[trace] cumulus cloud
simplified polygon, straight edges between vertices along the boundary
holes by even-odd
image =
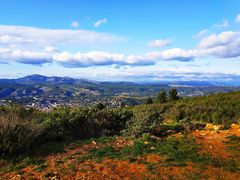
[[[169,39],[164,40],[158,39],[154,40],[152,40],[147,43],[147,46],[153,48],[158,48],[166,46],[171,44],[171,40]]]
[[[170,49],[163,51],[158,51],[147,53],[146,56],[149,59],[166,60],[172,60],[181,61],[185,62],[190,61],[194,59],[194,52],[191,50],[185,50],[178,48],[172,48],[174,49]]]
[[[126,66],[144,66],[153,65],[160,61],[174,61],[187,62],[192,61],[196,58],[199,58],[211,56],[218,58],[235,58],[240,57],[240,32],[227,31],[217,34],[213,34],[204,38],[200,40],[198,47],[192,49],[188,49],[174,48],[161,51],[155,51],[149,52],[144,55],[128,55],[112,53],[101,51],[92,51],[83,53],[81,52],[72,53],[67,51],[60,51],[53,46],[47,46],[41,50],[36,51],[30,50],[24,50],[13,48],[0,48],[0,61],[3,62],[13,61],[21,63],[38,65],[40,64],[56,62],[66,67],[71,67],[69,68],[78,67],[101,66],[113,65]]]
[[[103,18],[105,19],[101,19],[97,21],[93,24],[95,28],[96,27],[97,28],[103,24],[107,24],[107,18]]]
[[[50,54],[46,52],[39,52],[24,50],[16,50],[4,49],[0,49],[0,61],[2,62],[6,62],[13,61],[26,64],[39,65],[46,63],[51,63],[52,61],[51,54]]]
[[[240,23],[240,14],[238,14],[235,21],[236,23]]]
[[[217,34],[213,34],[203,38],[200,41],[198,47],[191,49],[186,50],[178,48],[168,49],[164,51],[158,51],[147,53],[146,57],[147,59],[166,60],[172,60],[185,62],[194,60],[194,58],[199,58],[211,56],[218,58],[235,58],[240,57],[240,32],[227,31]]]
[[[28,64],[39,65],[46,63],[51,63],[56,62],[66,67],[78,67],[101,66],[113,65],[134,66],[146,66],[153,65],[160,61],[166,60],[167,61],[171,60],[187,62],[193,60],[194,56],[194,50],[183,50],[178,48],[161,51],[157,51],[148,53],[144,55],[131,55],[117,54],[101,51],[92,51],[84,53],[78,52],[72,53],[65,51],[58,51],[55,47],[48,46],[42,51],[33,51],[6,49],[0,49],[0,59],[2,63],[4,60],[7,62],[11,61]]]
[[[156,63],[156,61],[151,59],[148,59],[142,56],[138,56],[132,55],[126,56],[122,54],[114,54],[106,52],[98,51],[91,51],[93,52],[81,53],[80,52],[76,53],[63,52],[55,54],[54,53],[53,60],[61,64],[66,67],[82,67],[97,66],[118,65],[126,65],[139,66],[143,66],[152,65]]]
[[[66,51],[61,52],[57,51],[52,47],[47,47],[42,51],[32,51],[5,49],[0,49],[0,60],[2,63],[12,61],[26,64],[39,65],[46,63],[51,63],[56,62],[66,67],[81,67],[98,66],[117,65],[121,65],[144,66],[156,64],[156,60],[148,59],[143,56],[139,56],[133,55],[126,56],[122,54],[114,54],[106,52],[99,51],[95,51],[84,53],[79,52],[75,53],[71,53]]]
[[[75,21],[72,21],[71,24],[72,27],[75,28],[79,27],[79,22]]]
[[[153,51],[142,55],[134,54],[127,55],[119,53],[113,53],[102,51],[98,51],[82,52],[77,49],[73,52],[68,51],[68,45],[73,45],[77,46],[89,44],[106,43],[122,40],[121,37],[111,35],[103,33],[99,33],[91,31],[79,30],[56,30],[17,26],[0,26],[0,62],[3,63],[16,62],[28,64],[39,65],[46,63],[58,63],[66,67],[78,67],[101,66],[113,65],[122,66],[144,66],[153,65],[160,61],[174,61],[187,62],[192,61],[196,58],[199,58],[211,56],[218,58],[235,58],[240,57],[240,32],[228,31],[203,37],[200,41],[197,47],[190,49],[173,48],[161,51]],[[153,40],[151,45],[158,46],[162,46],[168,44],[167,40]]]
[[[219,34],[214,34],[209,36],[205,38],[200,41],[199,46],[201,48],[211,48],[213,47],[226,45],[233,42],[238,41],[240,40],[239,37],[240,39],[240,32],[225,31],[227,32],[223,32]]]
[[[240,50],[239,52],[240,46],[240,32],[236,32],[228,31],[227,32],[223,32],[219,34],[214,34],[207,37],[201,40],[199,44],[199,49],[200,47],[199,53],[200,51],[204,53],[206,54],[204,55],[213,55],[217,57],[224,58],[239,57],[240,55]]]

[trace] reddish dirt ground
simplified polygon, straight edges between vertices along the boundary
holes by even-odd
[[[90,149],[103,147],[104,146],[93,141],[92,143],[84,145],[79,145],[73,144],[66,147],[66,151],[65,153],[50,155],[44,159],[47,165],[43,171],[36,171],[36,165],[30,165],[22,169],[20,174],[18,171],[10,172],[0,175],[0,179],[13,179],[17,180],[26,179],[50,179],[54,180],[61,179],[92,179],[96,180],[109,179],[152,179],[212,179],[219,179],[236,180],[240,179],[240,174],[224,170],[223,168],[208,167],[202,168],[199,164],[187,163],[186,166],[161,166],[161,162],[165,162],[165,157],[154,154],[149,154],[139,159],[144,159],[145,163],[141,163],[141,161],[132,163],[128,161],[121,160],[105,159],[101,162],[97,162],[93,160],[88,160],[81,162],[76,160],[79,155],[86,154]],[[232,154],[227,149],[225,141],[226,141],[228,136],[233,135],[240,136],[240,127],[235,126],[228,130],[221,130],[217,131],[211,130],[197,130],[192,132],[192,134],[196,139],[198,143],[202,145],[202,153],[207,153],[214,157],[232,158]],[[112,142],[107,143],[115,149],[120,149],[127,145],[131,145],[133,142],[120,137]],[[151,163],[151,167],[147,165]]]
[[[197,130],[192,133],[196,138],[197,142],[201,144],[204,147],[202,148],[204,153],[207,153],[215,157],[220,157],[227,158],[231,157],[231,152],[227,151],[226,147],[226,143],[223,143],[228,140],[226,138],[229,136],[233,135],[240,136],[240,126],[238,125],[234,126],[231,126],[233,127],[228,130],[221,130],[217,131],[213,130],[203,130],[201,131]]]

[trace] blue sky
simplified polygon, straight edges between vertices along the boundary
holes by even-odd
[[[172,0],[165,1],[153,0],[144,1],[130,0],[60,0],[28,0],[24,1],[14,0],[1,0],[0,9],[0,78],[13,78],[31,74],[40,74],[50,76],[66,76],[105,81],[151,81],[174,80],[191,80],[240,81],[240,1],[236,0],[186,0],[182,1]]]

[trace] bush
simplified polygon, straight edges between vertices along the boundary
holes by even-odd
[[[144,112],[146,108],[150,109],[154,109],[157,111],[159,111],[166,121],[171,122],[177,123],[186,122],[194,122],[207,123],[222,124],[228,126],[233,123],[236,123],[240,121],[240,92],[232,92],[230,93],[223,93],[206,96],[189,98],[181,98],[177,101],[170,101],[163,104],[157,104],[159,103],[153,104],[136,106],[131,110],[135,111],[137,109],[138,112],[142,111]]]
[[[120,131],[126,128],[126,122],[130,120],[132,118],[133,114],[130,110],[127,110],[123,108],[119,109],[105,109],[101,111],[99,111],[93,114],[93,118],[94,122],[96,122],[104,133],[104,135],[117,135],[121,132]]]
[[[131,119],[131,120],[127,122],[127,128],[125,131],[126,134],[129,135],[136,137],[138,137],[145,133],[148,133],[153,134],[157,128],[158,127],[162,124],[163,120],[164,120],[160,113],[159,109],[155,109],[150,107],[146,105],[140,108],[135,108],[133,112],[134,116]]]
[[[44,118],[44,123],[48,126],[46,134],[47,141],[59,141],[66,140],[74,138],[78,138],[82,139],[96,136],[100,134],[101,134],[100,130],[97,124],[93,121],[91,116],[92,116],[93,111],[91,109],[87,108],[57,108],[45,114],[43,114]]]
[[[78,138],[82,139],[94,137],[98,137],[104,135],[114,135],[119,134],[120,131],[126,127],[126,121],[130,120],[132,116],[132,112],[123,108],[121,109],[104,109],[100,110],[97,108],[58,108],[46,114],[44,119],[44,123],[48,126],[48,130],[46,136],[48,141],[64,140],[70,138]]]
[[[43,134],[45,130],[45,126],[43,124],[39,123],[35,120],[29,120],[23,119],[18,116],[14,114],[9,114],[7,115],[0,115],[0,153],[3,155],[11,154],[15,153],[16,154],[30,149],[30,147],[31,147],[38,142],[42,141],[42,134]]]

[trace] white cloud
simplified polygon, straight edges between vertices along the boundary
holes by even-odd
[[[143,66],[154,65],[158,61],[166,60],[185,61],[189,61],[193,60],[194,56],[193,55],[193,51],[188,50],[188,51],[176,48],[163,51],[150,52],[144,55],[132,55],[116,54],[107,52],[99,51],[92,51],[85,53],[78,52],[72,53],[65,51],[61,51],[63,52],[57,50],[53,47],[48,46],[41,51],[34,51],[24,50],[16,49],[18,50],[8,49],[0,49],[0,61],[3,62],[12,62],[10,61],[17,62],[27,64],[40,65],[46,63],[51,63],[56,62],[61,64],[66,67],[81,67],[98,66],[117,65],[121,65],[126,66],[124,65],[137,66]]]
[[[52,46],[47,46],[46,48],[45,46],[45,50],[44,48],[45,52],[51,53],[59,51],[57,50],[58,49]]]
[[[93,51],[85,53],[78,52],[76,53],[72,53],[65,51],[59,52],[52,47],[47,47],[42,51],[30,51],[22,50],[16,49],[18,50],[6,49],[0,48],[0,60],[2,63],[17,62],[26,64],[39,65],[46,63],[51,63],[56,62],[61,64],[66,67],[83,67],[96,66],[119,65],[125,65],[144,66],[156,64],[156,60],[148,59],[143,56],[139,56],[133,55],[126,56],[122,54],[114,54],[106,52],[100,51]]]
[[[209,30],[208,29],[204,29],[200,31],[200,32],[193,36],[193,38],[201,38],[208,34]]]
[[[225,28],[229,26],[229,22],[225,19],[223,19],[222,23],[219,24],[215,24],[211,27],[214,28]]]
[[[191,50],[185,50],[178,48],[172,48],[174,49],[170,49],[163,51],[158,51],[147,53],[146,56],[149,59],[166,60],[171,60],[182,61],[184,62],[193,60],[194,56],[194,52]]]
[[[47,46],[41,50],[27,50],[12,48],[0,48],[0,59],[1,63],[14,61],[17,62],[37,65],[56,62],[61,64],[66,67],[79,67],[100,66],[115,65],[124,66],[128,65],[133,66],[144,66],[153,65],[160,61],[173,61],[188,62],[194,60],[194,58],[200,58],[212,56],[216,58],[233,58],[240,57],[240,32],[227,31],[219,34],[214,34],[204,38],[200,41],[198,47],[196,48],[186,50],[179,48],[175,48],[169,49],[162,51],[155,51],[147,53],[144,55],[129,55],[119,54],[101,51],[92,51],[84,53],[80,52],[73,53],[66,51],[58,51],[55,47],[51,46]]]
[[[173,48],[161,51],[155,51],[144,54],[146,55],[132,54],[128,55],[99,51],[82,52],[77,49],[75,53],[68,51],[70,45],[74,45],[78,47],[84,45],[100,43],[109,43],[122,40],[122,38],[108,34],[82,30],[57,30],[28,27],[18,26],[0,26],[0,62],[2,63],[15,62],[38,65],[46,63],[59,63],[66,67],[76,67],[99,66],[115,65],[124,66],[128,65],[133,66],[142,66],[153,65],[160,61],[177,61],[186,62],[194,60],[194,58],[199,58],[212,56],[218,58],[233,58],[240,57],[240,32],[227,31],[217,34],[213,34],[203,38],[200,41],[198,47],[190,49]],[[151,45],[159,46],[167,44],[166,40],[154,40]]]
[[[182,81],[197,80],[201,79],[215,81],[215,80],[219,81],[228,81],[230,78],[233,82],[234,80],[239,82],[240,74],[240,73],[228,72],[221,72],[221,73],[215,70],[214,70],[210,72],[199,67],[199,69],[182,68],[176,67],[178,68],[170,68],[155,67],[151,66],[151,68],[143,67],[137,67],[125,68],[124,70],[120,69],[112,68],[108,71],[104,69],[100,68],[96,69],[91,69],[91,72],[85,71],[81,72],[81,73],[80,77],[91,78],[96,80],[105,81],[110,81],[114,80],[123,81],[144,82],[159,81]]]
[[[187,61],[191,61],[195,58],[199,58],[212,56],[218,58],[233,58],[240,57],[240,32],[237,32],[228,31],[217,34],[213,34],[202,39],[199,43],[198,47],[193,49],[186,50],[178,48],[169,49],[164,51],[159,51],[151,52],[146,55],[146,58],[150,59],[165,60]]]
[[[20,48],[36,49],[43,48],[47,46],[56,46],[54,47],[62,46],[60,47],[74,45],[81,46],[103,44],[122,41],[125,38],[105,33],[100,33],[92,31],[84,30],[75,30],[53,29],[49,29],[39,28],[24,26],[10,26],[0,25],[0,46],[2,45],[6,46],[7,45],[15,45],[15,47]]]
[[[71,24],[71,26],[75,28],[79,27],[79,22],[76,21],[72,21]]]
[[[13,44],[26,43],[24,44],[28,43],[32,43],[34,42],[30,39],[25,39],[21,37],[9,35],[7,34],[3,34],[1,35],[0,36],[0,45],[3,44]]]
[[[67,67],[81,67],[96,66],[117,65],[130,65],[139,66],[148,65],[152,65],[156,63],[156,61],[148,59],[146,59],[142,56],[138,56],[132,55],[126,56],[122,54],[113,54],[106,52],[97,51],[93,51],[91,52],[83,53],[77,52],[79,53],[72,54],[68,52],[64,52],[57,54],[56,53],[53,57],[54,61],[58,62]]]
[[[202,39],[199,44],[199,47],[202,48],[212,48],[214,47],[228,45],[230,43],[237,42],[235,41],[240,41],[240,32],[236,32],[228,31],[227,32],[223,32],[219,34],[214,34]]]
[[[154,48],[158,48],[163,47],[169,45],[170,45],[171,41],[170,39],[163,40],[159,39],[154,40],[150,41],[147,43],[148,47]]]
[[[199,44],[199,48],[195,50],[197,52],[196,56],[201,56],[199,55],[205,56],[209,56],[211,55],[218,58],[228,58],[239,57],[240,55],[240,50],[239,52],[240,46],[240,32],[236,32],[228,31],[227,32],[223,32],[219,34],[214,34],[202,39]]]
[[[101,19],[97,21],[93,24],[95,28],[96,27],[97,28],[103,24],[107,24],[107,18],[103,18],[105,19]]]
[[[205,37],[206,36],[211,32],[213,32],[217,30],[218,29],[225,28],[229,27],[229,22],[225,19],[223,19],[222,23],[218,24],[214,24],[208,29],[204,29],[199,32],[195,35],[194,34],[193,38],[200,39]]]
[[[238,14],[235,21],[236,23],[240,23],[240,14]]]
[[[40,65],[46,63],[50,63],[52,62],[52,58],[50,53],[44,52],[35,51],[23,50],[15,49],[17,50],[5,49],[7,48],[3,49],[0,48],[0,61],[10,63],[8,62],[13,61],[25,64]]]

